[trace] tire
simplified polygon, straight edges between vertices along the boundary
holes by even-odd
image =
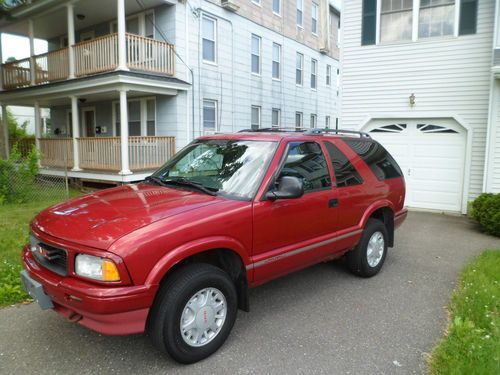
[[[147,331],[154,345],[162,351],[167,353],[177,362],[187,364],[199,361],[209,356],[219,349],[227,338],[235,322],[237,311],[237,294],[235,286],[228,274],[220,269],[210,264],[194,263],[185,266],[175,271],[162,285],[155,300],[148,319]],[[206,300],[209,305],[202,305]],[[183,330],[183,326],[189,327]],[[226,306],[224,311],[224,301]]]
[[[387,251],[387,229],[381,221],[374,219],[369,219],[364,229],[360,241],[357,246],[346,254],[347,264],[353,274],[363,277],[371,277],[377,274],[382,267],[386,257]],[[382,254],[380,254],[380,250],[382,250]]]

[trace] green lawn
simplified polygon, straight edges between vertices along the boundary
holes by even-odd
[[[460,278],[460,283],[453,295],[449,306],[450,320],[446,335],[434,350],[430,360],[430,373],[434,375],[455,374],[500,374],[500,250],[486,251],[467,266],[463,271]]]
[[[61,201],[61,194],[58,195],[54,194],[40,197],[31,203],[0,205],[0,307],[3,306],[20,302],[28,299],[28,295],[23,291],[20,281],[19,273],[22,269],[21,264],[21,251],[22,247],[28,240],[29,229],[28,228],[30,222],[35,215],[44,209]],[[74,196],[82,193],[74,192],[69,193]]]

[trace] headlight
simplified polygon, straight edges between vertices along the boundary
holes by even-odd
[[[120,278],[118,270],[114,262],[109,259],[93,256],[85,254],[78,254],[75,259],[75,272],[80,276],[102,281],[120,281]]]

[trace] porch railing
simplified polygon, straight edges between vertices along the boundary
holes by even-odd
[[[129,138],[129,159],[130,169],[133,171],[153,169],[162,166],[175,152],[175,137],[167,136],[133,136]],[[114,171],[119,171],[121,168],[121,141],[120,137],[102,137],[98,138],[78,138],[80,162],[80,168],[84,169]]]
[[[39,139],[40,145],[41,160],[40,161],[41,165],[45,167],[62,167],[73,168],[73,145],[72,138],[43,138]]]
[[[170,75],[175,75],[175,46],[158,40],[127,33],[126,38],[126,58],[127,66],[131,69]],[[73,51],[75,59],[75,73],[77,77],[86,76],[114,70],[118,67],[118,34],[114,33],[78,43],[73,46]],[[63,80],[69,78],[69,48],[63,48],[33,57],[35,68],[35,83],[40,84]],[[4,88],[10,89],[31,86],[31,58],[27,58],[3,64]]]
[[[11,152],[15,145],[17,147],[17,151],[21,154],[22,157],[26,157],[30,152],[35,144],[35,138],[22,138],[20,139],[9,139],[9,147]]]
[[[10,89],[29,86],[31,82],[31,78],[30,65],[31,67],[30,57],[25,59],[19,60],[3,64],[3,70],[4,80],[3,84],[5,89]]]

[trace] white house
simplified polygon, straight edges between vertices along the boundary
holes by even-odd
[[[400,163],[407,181],[407,206],[466,213],[468,202],[484,191],[500,192],[500,93],[500,53],[499,22],[499,0],[486,0],[350,0],[342,2],[343,40],[341,52],[342,90],[342,127],[364,130],[383,143]]]
[[[142,180],[177,150],[199,135],[215,132],[230,132],[252,127],[291,126],[298,127],[335,126],[339,115],[339,88],[337,84],[339,69],[337,37],[340,13],[326,0],[224,0],[220,1],[192,0],[188,2],[172,0],[37,0],[12,10],[12,18],[0,21],[0,32],[28,36],[31,41],[31,53],[26,58],[2,65],[0,101],[2,106],[21,105],[35,108],[37,142],[42,154],[43,174],[67,174],[71,177],[122,182]],[[44,135],[40,119],[40,108],[50,108],[51,126]],[[35,56],[33,38],[48,40],[48,53]]]

